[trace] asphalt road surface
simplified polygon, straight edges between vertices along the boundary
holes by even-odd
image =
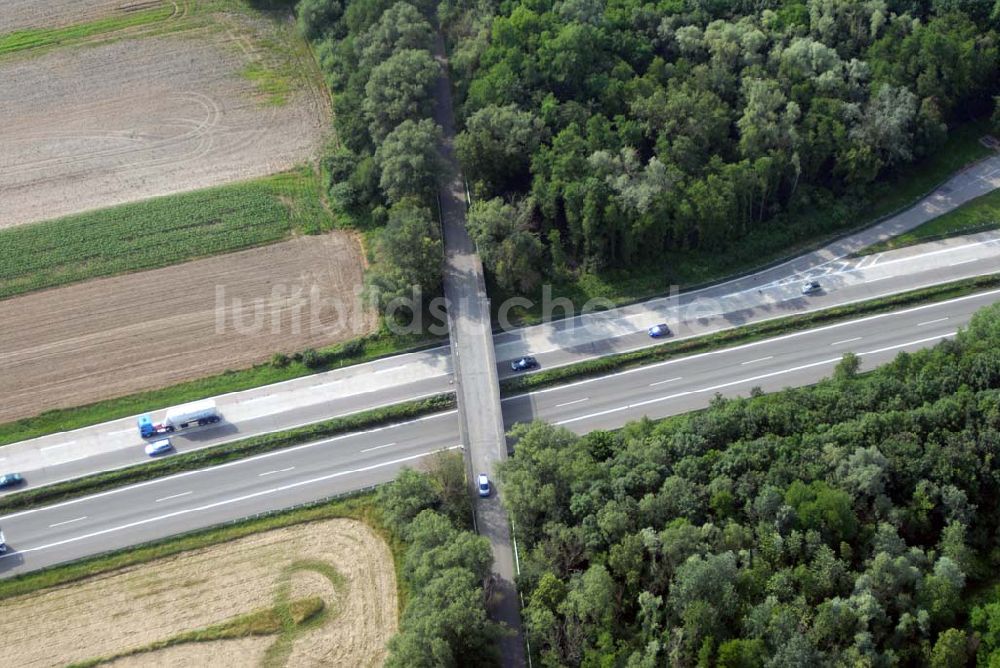
[[[499,377],[511,376],[508,359],[521,354],[535,354],[544,369],[655,344],[646,334],[647,327],[658,322],[669,322],[678,339],[760,321],[873,298],[956,279],[996,272],[1000,262],[1000,232],[943,241],[817,268],[823,290],[816,295],[802,296],[799,282],[787,277],[757,288],[752,287],[706,299],[701,292],[681,295],[673,300],[660,299],[612,311],[495,335]],[[448,347],[392,357],[216,398],[226,423],[179,433],[171,438],[179,451],[187,451],[271,431],[283,429],[455,389]],[[1,447],[0,469],[23,472],[32,486],[142,462],[146,459],[132,417]]]
[[[448,411],[405,423],[336,437],[203,470],[185,473],[50,506],[0,517],[0,523],[14,552],[0,558],[0,575],[6,577],[66,561],[317,499],[391,480],[403,466],[419,466],[421,458],[439,449],[460,447],[456,412]],[[726,396],[747,395],[754,386],[768,391],[811,383],[830,374],[844,352],[859,353],[864,369],[890,361],[899,351],[920,349],[952,335],[977,309],[1000,300],[1000,290],[819,328],[746,345],[669,361],[503,400],[505,424],[542,419],[581,433],[618,427],[640,417],[660,418],[704,407],[717,392]]]

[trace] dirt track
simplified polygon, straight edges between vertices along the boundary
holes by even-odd
[[[318,560],[335,568],[347,584],[338,592],[327,579],[311,569],[291,574],[291,597],[322,596],[330,613],[324,625],[295,638],[287,666],[379,666],[385,659],[386,643],[397,628],[395,574],[388,546],[365,525],[354,520],[336,519],[275,530],[230,542],[4,601],[0,625],[5,665],[52,666],[107,656],[228,620],[239,614],[274,606],[276,590],[289,576],[289,567],[295,562]],[[255,666],[275,637],[263,638],[189,644],[117,661],[114,666]]]
[[[335,232],[150,271],[87,282],[0,301],[0,379],[0,422],[32,415],[47,409],[73,406],[265,362],[274,352],[293,352],[359,336],[373,330],[377,321],[372,313],[364,311],[356,290],[363,280],[359,242],[350,234]]]
[[[0,228],[133,201],[266,175],[287,169],[313,158],[328,133],[328,101],[315,81],[315,64],[303,55],[292,25],[239,12],[220,12],[207,17],[171,19],[182,31],[51,50],[39,55],[28,52],[0,62],[0,78],[4,88],[0,108]],[[105,0],[75,3],[59,0],[47,8],[48,0],[15,0],[13,15],[0,20],[21,23],[86,20],[107,9]],[[250,65],[263,66],[288,88],[284,104],[274,104],[244,72]],[[283,45],[278,51],[260,45],[269,42]],[[0,16],[11,10],[4,4]]]

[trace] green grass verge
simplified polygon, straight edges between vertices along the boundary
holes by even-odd
[[[361,412],[320,422],[290,430],[254,436],[224,444],[205,448],[131,466],[49,485],[29,489],[0,498],[0,514],[12,512],[77,497],[181,472],[204,468],[345,433],[363,430],[448,409],[455,406],[454,394],[443,394],[427,398]]]
[[[890,311],[905,307],[945,300],[1000,286],[1000,273],[954,282],[862,302],[835,307],[802,315],[795,315],[748,325],[686,340],[674,341],[651,347],[540,371],[536,373],[500,380],[501,392],[505,396],[560,384],[570,380],[602,375],[634,367],[752,342],[836,322]]]
[[[175,13],[176,8],[171,4],[146,10],[120,13],[108,17],[85,23],[55,28],[26,29],[0,35],[0,56],[28,50],[62,46],[81,42],[98,36],[110,34],[124,29],[147,25],[168,19]]]
[[[590,299],[599,298],[616,305],[627,304],[664,294],[672,284],[687,289],[714,283],[753,271],[819,247],[852,231],[868,227],[881,219],[915,204],[961,168],[995,153],[980,144],[978,139],[992,129],[989,121],[975,121],[952,129],[946,144],[932,155],[902,171],[898,176],[873,188],[868,197],[818,201],[801,207],[800,212],[778,216],[723,252],[707,251],[663,252],[655,264],[639,265],[629,269],[564,277],[553,282],[553,296],[569,298],[578,309]],[[528,295],[536,301],[533,309],[511,309],[511,321],[527,324],[540,321],[541,301],[538,295]],[[503,301],[499,291],[493,289],[493,304],[499,306]]]
[[[293,357],[286,366],[276,366],[270,363],[260,364],[248,369],[227,371],[220,374],[150,391],[142,392],[77,407],[47,411],[36,416],[0,424],[0,446],[49,434],[76,429],[145,412],[157,408],[180,404],[210,396],[245,390],[368,361],[395,354],[439,345],[443,340],[414,335],[410,337],[391,335],[382,332],[321,349],[318,353],[319,365],[311,369]]]
[[[17,226],[0,231],[0,299],[81,280],[161,267],[200,257],[248,248],[287,239],[294,233],[315,234],[332,228],[333,220],[321,203],[318,177],[311,167],[304,167],[263,179],[149,200],[23,226]]]
[[[961,234],[967,234],[1000,228],[1000,191],[995,191],[972,200],[952,211],[919,226],[911,231],[865,248],[855,255],[867,255]]]

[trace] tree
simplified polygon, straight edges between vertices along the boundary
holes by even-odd
[[[405,120],[415,121],[431,114],[433,101],[432,89],[440,74],[440,67],[427,50],[407,49],[397,52],[373,69],[365,89],[364,111],[369,121],[371,135],[377,142],[383,139]]]
[[[466,129],[455,138],[455,145],[457,154],[469,178],[478,185],[486,196],[522,191],[526,188],[528,172],[531,157],[545,138],[545,130],[543,122],[530,112],[519,110],[515,103],[504,106],[488,105],[472,114],[466,122]]]
[[[829,545],[838,545],[843,540],[851,540],[857,532],[857,520],[852,509],[850,496],[845,492],[831,487],[820,479],[807,484],[796,480],[785,492],[785,502],[795,510],[800,528],[820,531],[827,539]]]
[[[391,131],[376,151],[375,160],[381,172],[380,186],[391,201],[397,202],[408,196],[415,196],[429,201],[440,183],[446,178],[446,167],[438,151],[441,140],[441,130],[431,119],[424,119],[419,121],[407,120]]]
[[[366,275],[366,287],[370,296],[383,308],[391,305],[394,300],[411,297],[416,287],[422,295],[429,296],[439,294],[442,274],[443,248],[438,222],[433,219],[430,210],[413,200],[404,200],[393,205],[389,212],[388,224],[377,235],[374,246],[374,262]]]
[[[537,285],[541,277],[540,272],[542,245],[537,235],[529,229],[532,204],[528,199],[515,205],[505,204],[497,198],[492,200],[474,202],[468,213],[467,226],[470,234],[476,245],[485,267],[491,272],[500,288],[510,293],[528,293]]]
[[[360,68],[370,70],[400,51],[409,50],[429,50],[433,41],[433,29],[418,9],[408,2],[397,2],[382,14],[378,22],[356,40],[355,47],[359,55]]]
[[[339,0],[300,0],[296,7],[298,27],[301,34],[308,40],[314,40],[320,37],[324,31],[333,25],[340,17],[343,7]]]
[[[967,665],[968,657],[968,642],[965,632],[954,628],[949,628],[939,635],[931,653],[930,662],[930,668],[963,668]]]
[[[384,522],[394,531],[402,535],[407,525],[423,510],[436,507],[439,500],[437,493],[430,478],[426,475],[405,467],[393,482],[379,488],[377,496],[379,505],[382,509]]]

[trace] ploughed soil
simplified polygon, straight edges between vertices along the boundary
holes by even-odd
[[[275,352],[293,352],[355,338],[375,330],[377,323],[375,312],[365,309],[359,293],[364,269],[359,239],[350,233],[338,231],[323,235],[298,237],[290,241],[148,271],[89,281],[0,301],[0,379],[0,422],[35,415],[47,409],[75,406],[253,365],[268,360]]]
[[[43,220],[142,199],[250,179],[286,170],[316,157],[329,132],[329,104],[315,62],[288,15],[252,13],[234,0],[232,11],[201,9],[189,2],[75,0],[6,0],[0,3],[0,34],[17,29],[79,24],[136,6],[175,5],[175,15],[140,29],[96,36],[83,44],[19,51],[0,58],[0,199],[0,228]]]
[[[0,619],[0,635],[4,640],[5,665],[56,666],[114,655],[232,619],[238,615],[275,606],[277,593],[284,587],[293,599],[322,596],[327,612],[322,624],[294,637],[286,666],[381,666],[386,655],[386,642],[397,630],[397,600],[395,574],[389,547],[366,525],[355,520],[335,519],[270,531],[103,574],[3,601],[4,614]],[[277,635],[242,639],[189,643],[123,658],[105,666],[260,666]],[[327,576],[310,567],[292,572],[292,565],[306,562],[331,566],[343,579],[342,585],[335,587]]]

